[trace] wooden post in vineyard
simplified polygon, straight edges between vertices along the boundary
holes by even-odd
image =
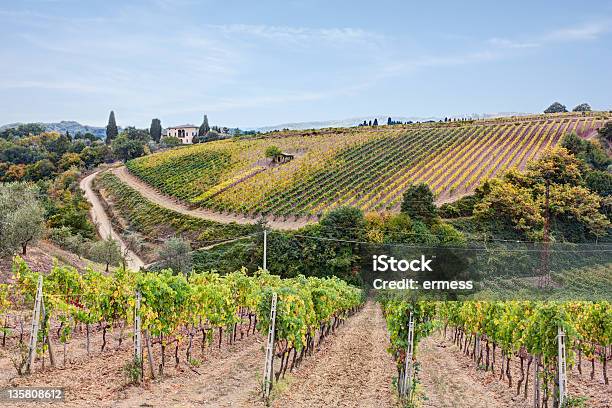
[[[411,311],[410,313],[408,329],[408,346],[406,352],[404,372],[404,378],[402,379],[401,392],[402,396],[410,400],[411,396],[412,387],[413,365],[412,358],[414,351],[414,323],[413,314]]]
[[[30,373],[35,358],[36,352],[36,347],[38,338],[38,334],[42,301],[43,294],[42,291],[43,283],[43,279],[42,275],[39,275],[37,290],[32,317],[30,337],[29,347],[27,360],[25,370],[26,373]]]
[[[535,408],[539,408],[540,394],[540,378],[539,373],[540,357],[536,356],[534,360],[534,395],[533,407]]]
[[[559,403],[559,407],[563,407],[567,397],[567,375],[566,352],[566,340],[564,331],[560,326],[558,329],[558,385],[559,395],[558,399]]]
[[[273,375],[272,371],[274,352],[275,323],[277,302],[277,294],[274,292],[272,296],[270,314],[270,321],[268,337],[266,347],[265,363],[263,377],[263,394],[266,404],[268,400],[272,384]]]
[[[141,322],[140,311],[141,295],[140,291],[136,291],[135,305],[134,312],[134,362],[139,364],[140,366],[139,380],[143,379],[142,378],[143,369],[142,348],[142,339]]]

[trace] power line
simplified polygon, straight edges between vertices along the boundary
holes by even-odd
[[[428,233],[409,231],[404,231],[398,228],[384,228],[379,231],[384,232],[397,232],[405,235],[420,236],[425,236],[423,237],[432,236],[446,238],[448,237],[448,235],[432,233]],[[478,241],[487,242],[494,241],[498,242],[521,243],[541,244],[543,241],[536,241],[518,240],[495,238],[478,239],[471,237],[470,241]],[[559,242],[549,242],[549,244],[557,244],[593,246],[593,245],[597,246],[608,245],[612,246],[612,242],[608,243],[581,243]],[[362,228],[354,227],[349,228],[336,226],[321,226],[325,230],[329,230],[358,231],[362,231]]]
[[[298,234],[294,234],[292,236],[323,241],[329,241],[347,243],[371,245],[390,246],[399,246],[426,249],[445,249],[462,250],[485,251],[529,252],[540,252],[542,249],[519,249],[497,248],[490,248],[482,247],[478,248],[472,247],[457,247],[435,246],[421,245],[410,243],[378,243],[365,241],[341,239],[325,237],[320,237]],[[612,252],[612,248],[608,249],[597,249],[563,250],[550,250],[550,252],[568,253],[587,252]]]

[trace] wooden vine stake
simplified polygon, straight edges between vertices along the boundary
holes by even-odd
[[[414,321],[413,314],[411,311],[410,313],[408,329],[408,346],[406,352],[405,362],[405,366],[403,372],[404,375],[401,384],[400,391],[402,397],[406,397],[409,401],[411,397],[413,374],[413,363],[412,358],[414,351]]]
[[[566,339],[564,331],[561,326],[558,329],[558,379],[559,387],[558,385],[559,393],[559,407],[563,407],[565,402],[567,398],[567,375],[566,352]]]
[[[266,404],[269,400],[269,397],[272,384],[272,373],[274,350],[274,344],[275,324],[277,300],[277,294],[273,292],[272,296],[270,314],[270,323],[268,337],[266,347],[265,363],[263,377],[263,394]]]
[[[42,292],[43,280],[42,275],[39,275],[37,290],[32,317],[30,336],[29,348],[28,353],[25,372],[30,373],[36,354],[36,347],[38,338],[38,334],[40,319],[42,300]]]
[[[536,356],[534,360],[535,360],[534,369],[534,395],[533,407],[535,408],[539,408],[540,396],[540,377],[539,373],[540,357]]]
[[[138,362],[140,365],[139,381],[142,379],[143,358],[142,360],[142,341],[141,318],[140,313],[141,295],[140,291],[136,291],[135,303],[134,314],[134,362]]]

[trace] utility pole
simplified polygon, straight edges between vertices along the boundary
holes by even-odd
[[[267,270],[267,231],[265,228],[263,231],[263,269],[266,270]]]

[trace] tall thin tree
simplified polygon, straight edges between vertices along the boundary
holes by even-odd
[[[159,119],[155,118],[154,120],[153,118],[150,127],[150,135],[153,140],[158,143],[160,142],[162,131],[161,121]]]
[[[199,127],[198,136],[205,136],[210,130],[210,128],[208,120],[206,113],[204,116],[202,125]]]
[[[106,141],[105,139],[106,144],[111,144],[112,140],[116,138],[118,134],[118,129],[116,123],[114,112],[115,111],[111,111],[110,114],[107,126],[106,127]]]

